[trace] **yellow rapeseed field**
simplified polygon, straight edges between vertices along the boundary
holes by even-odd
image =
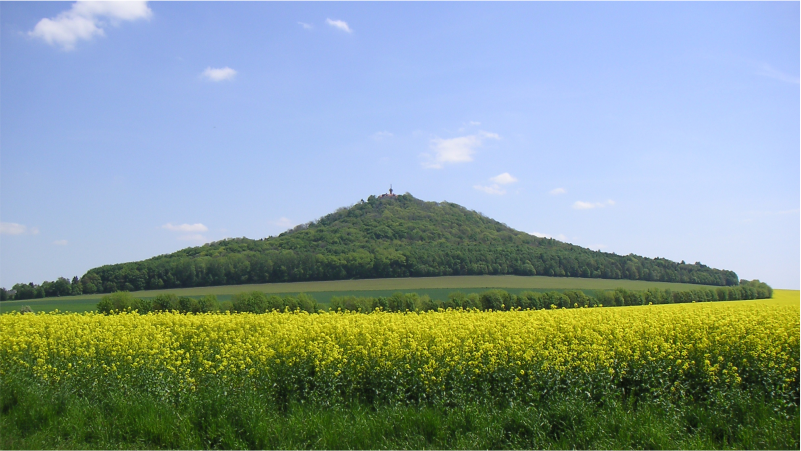
[[[98,314],[0,314],[0,375],[24,374],[52,384],[71,384],[76,387],[98,384],[113,384],[167,396],[187,394],[211,385],[281,397],[300,397],[332,400],[337,398],[442,399],[490,392],[507,397],[530,398],[561,387],[591,394],[602,390],[633,391],[654,396],[689,396],[718,388],[757,385],[779,396],[797,396],[799,368],[799,292],[776,290],[774,299],[652,306],[496,312],[446,311],[423,313],[355,313],[179,314],[175,313],[102,315]]]

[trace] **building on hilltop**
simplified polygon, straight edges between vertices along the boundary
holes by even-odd
[[[381,194],[383,195],[378,196],[378,199],[387,198],[393,198],[397,197],[397,195],[393,193],[392,185],[390,185],[389,193]]]

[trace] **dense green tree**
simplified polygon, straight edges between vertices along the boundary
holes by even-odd
[[[78,295],[83,294],[83,286],[78,277],[74,276],[70,284],[70,294],[73,295]]]
[[[270,309],[267,296],[263,293],[258,291],[248,292],[238,293],[233,296],[231,300],[233,305],[233,310],[236,312],[264,313]]]
[[[90,294],[95,293],[102,290],[102,280],[100,276],[90,271],[85,275],[81,278],[81,282],[83,289],[83,293]]]
[[[154,311],[169,311],[178,310],[178,296],[169,292],[168,294],[161,294],[155,297],[152,302],[152,307]]]
[[[120,312],[134,310],[140,300],[133,297],[133,295],[126,291],[120,291],[103,296],[97,307],[99,313],[109,314],[115,311]]]
[[[37,291],[37,287],[32,283],[26,284],[18,283],[20,284],[15,284],[12,288],[13,291],[15,291],[14,299],[19,300],[32,299],[36,297]]]

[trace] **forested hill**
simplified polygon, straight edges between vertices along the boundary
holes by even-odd
[[[633,255],[623,256],[595,251],[550,239],[540,238],[512,229],[501,223],[452,203],[425,202],[406,194],[395,197],[370,198],[349,208],[342,208],[316,221],[299,226],[276,237],[258,240],[243,238],[224,240],[137,262],[104,266],[90,270],[81,280],[84,293],[253,283],[372,278],[499,274],[566,276],[576,277],[647,280],[720,285],[737,285],[739,281],[735,272],[713,269],[701,264],[676,263],[665,259],[651,259]]]

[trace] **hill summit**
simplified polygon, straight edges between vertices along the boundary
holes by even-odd
[[[453,203],[422,201],[407,193],[402,195],[371,197],[348,208],[342,208],[317,220],[296,227],[275,237],[257,240],[244,238],[228,239],[137,262],[104,266],[90,270],[82,279],[84,286],[99,292],[256,283],[375,278],[500,274],[534,275],[678,282],[725,286],[738,284],[739,280],[735,272],[715,269],[699,264],[683,264],[660,258],[652,259],[633,255],[623,256],[591,250],[552,239],[535,237]]]

